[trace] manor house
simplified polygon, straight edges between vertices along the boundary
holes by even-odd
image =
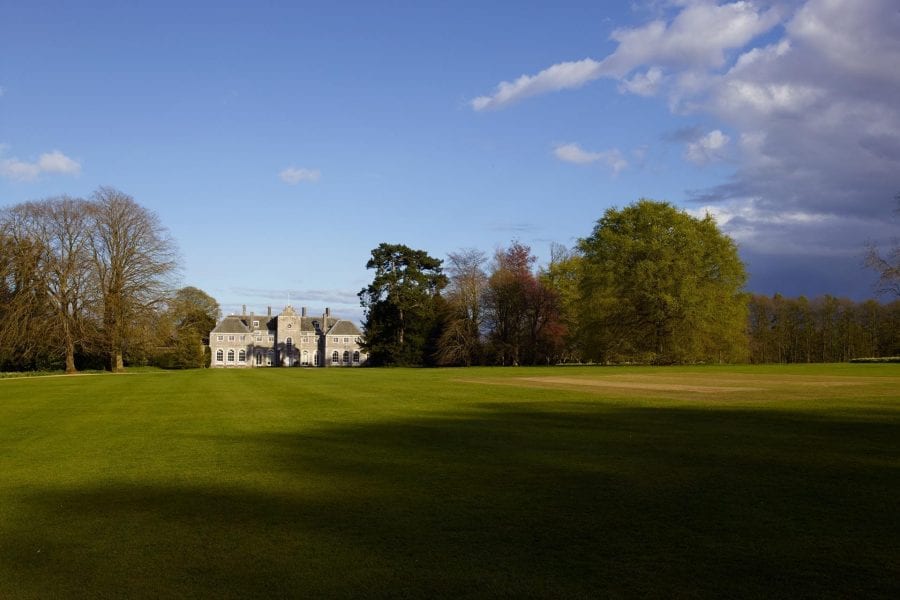
[[[328,307],[321,316],[311,317],[307,315],[307,309],[302,307],[299,316],[291,306],[286,306],[280,315],[272,316],[271,306],[265,316],[248,313],[244,305],[242,315],[230,315],[222,319],[210,333],[211,367],[233,367],[248,368],[278,366],[350,367],[363,365],[368,357],[360,346],[361,332],[353,322],[333,317]]]

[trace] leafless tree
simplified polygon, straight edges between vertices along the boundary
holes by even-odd
[[[878,272],[879,278],[876,284],[876,290],[878,294],[892,295],[900,298],[900,241],[894,237],[891,248],[883,255],[875,243],[870,243],[867,248],[865,260],[865,266]],[[896,198],[898,205],[894,212],[900,216],[900,194]]]
[[[135,344],[147,330],[148,320],[164,303],[167,295],[172,289],[172,279],[178,266],[175,245],[155,214],[140,206],[129,195],[109,187],[101,187],[92,196],[91,211],[93,230],[91,245],[92,262],[96,273],[102,308],[102,331],[105,350],[108,354],[110,371],[118,371],[124,368],[124,355],[129,346]]]
[[[483,311],[483,298],[487,282],[487,276],[483,268],[487,260],[484,251],[468,248],[448,254],[447,267],[450,282],[446,292],[447,302],[451,312],[448,324],[439,341],[438,360],[440,364],[462,364],[469,366],[477,359],[480,352]]]
[[[66,373],[75,373],[75,348],[84,341],[86,331],[85,311],[92,298],[93,282],[89,248],[91,230],[88,203],[84,200],[63,196],[40,201],[21,204],[11,209],[20,217],[19,222],[23,224],[26,236],[38,245],[41,251],[39,263],[49,301],[48,328],[53,347],[64,356]]]

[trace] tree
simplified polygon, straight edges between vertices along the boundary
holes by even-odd
[[[221,316],[221,312],[218,302],[205,292],[195,287],[188,286],[177,290],[173,296],[167,300],[165,313],[161,314],[158,328],[162,331],[165,345],[161,352],[155,359],[155,363],[165,368],[200,368],[210,365],[205,349],[209,344],[209,334]]]
[[[442,261],[432,257],[422,250],[414,250],[404,245],[383,243],[371,251],[372,255],[366,266],[376,272],[371,284],[359,292],[360,301],[365,310],[364,335],[363,347],[369,352],[369,362],[376,365],[420,365],[428,362],[430,357],[425,356],[429,337],[434,335],[434,325],[438,316],[436,299],[449,281],[442,271]]]
[[[439,342],[438,353],[438,363],[445,365],[462,365],[469,366],[479,361],[481,353],[481,332],[483,316],[483,301],[487,279],[483,266],[487,259],[483,251],[469,248],[448,254],[448,265],[449,283],[446,295],[448,314]]]
[[[733,241],[720,232],[711,215],[699,220],[668,204],[644,199],[621,210],[609,209],[598,222],[590,236],[580,241],[579,248],[583,256],[583,274],[580,285],[581,307],[579,318],[585,356],[601,361],[636,360],[656,363],[715,362],[741,360],[746,352],[746,302],[741,290],[747,277]]]
[[[130,348],[134,350],[146,338],[170,288],[170,278],[176,270],[176,254],[174,242],[170,239],[155,214],[140,206],[128,195],[109,187],[101,187],[92,196],[92,215],[94,232],[91,241],[92,261],[96,273],[102,309],[102,333],[110,371],[118,371],[124,368],[124,356]]]
[[[46,318],[50,310],[46,288],[45,275],[40,266],[42,251],[41,245],[24,235],[24,228],[17,222],[19,216],[11,211],[6,211],[0,224],[0,370],[21,370],[43,368],[50,366],[48,359],[51,351]]]
[[[579,331],[578,317],[580,304],[579,285],[581,274],[581,256],[577,251],[568,249],[562,244],[552,243],[551,248],[551,257],[549,265],[541,271],[540,278],[543,284],[554,291],[558,299],[558,304],[561,350],[560,359],[565,362],[579,362],[581,358],[575,334]]]
[[[533,270],[535,259],[529,247],[514,241],[507,250],[498,250],[495,256],[492,272],[488,280],[485,302],[485,319],[492,351],[496,362],[503,365],[542,364],[556,361],[560,353],[564,331],[559,320],[559,298],[557,293],[536,276]]]
[[[76,350],[84,344],[88,330],[87,315],[93,296],[94,280],[90,266],[89,246],[91,233],[89,207],[85,200],[63,196],[14,206],[10,211],[22,237],[31,240],[39,250],[36,267],[40,271],[49,309],[46,315],[47,336],[54,354],[63,354],[66,373],[76,372],[75,359]]]
[[[900,299],[900,243],[896,237],[892,241],[892,246],[883,256],[875,242],[869,243],[865,258],[865,265],[879,274],[879,278],[876,284],[876,292],[880,294],[891,295]],[[900,214],[900,194],[896,198],[898,205],[894,214]]]

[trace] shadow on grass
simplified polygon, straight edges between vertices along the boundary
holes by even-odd
[[[15,522],[4,526],[0,547],[0,597],[561,597],[649,596],[654,597],[897,597],[900,593],[897,502],[900,425],[893,413],[880,419],[845,413],[816,419],[802,413],[643,408],[599,411],[593,404],[522,404],[485,404],[469,412],[288,433],[215,438],[255,460],[254,488],[231,477],[226,464],[221,483],[180,485],[111,481],[87,488],[52,488],[22,495]]]

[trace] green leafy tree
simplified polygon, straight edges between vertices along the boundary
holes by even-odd
[[[698,219],[668,204],[644,199],[621,210],[609,209],[597,223],[591,235],[579,242],[582,260],[580,327],[583,353],[588,357],[600,361],[636,360],[657,363],[725,362],[743,360],[746,354],[747,305],[742,289],[746,279],[745,270],[732,240],[720,232],[712,216]]]
[[[436,343],[435,325],[438,321],[440,305],[437,299],[449,281],[442,271],[442,261],[432,257],[422,250],[415,250],[401,244],[382,243],[372,251],[366,268],[376,270],[372,283],[358,293],[365,312],[363,345],[370,354],[369,362],[374,365],[421,365],[431,362],[430,350]]]
[[[158,365],[169,368],[201,368],[209,365],[206,349],[209,343],[209,334],[221,316],[220,306],[216,300],[199,288],[189,286],[177,290],[168,301],[166,310],[160,317],[159,327],[164,338],[164,347],[156,359]]]

